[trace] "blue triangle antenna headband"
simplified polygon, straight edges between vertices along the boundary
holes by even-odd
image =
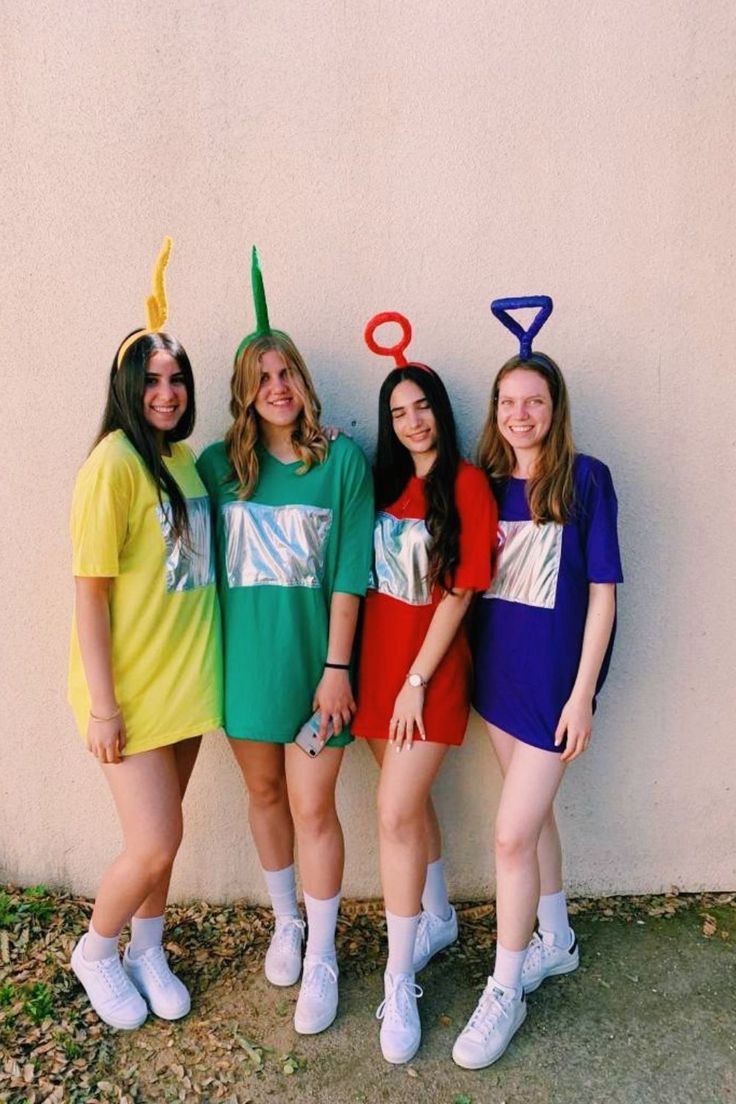
[[[553,302],[550,296],[529,296],[498,299],[492,301],[490,307],[493,314],[503,325],[519,339],[520,345],[520,357],[522,361],[529,360],[532,355],[532,342],[552,313],[553,307]],[[538,311],[528,328],[525,330],[518,321],[507,312],[511,310],[538,307]]]

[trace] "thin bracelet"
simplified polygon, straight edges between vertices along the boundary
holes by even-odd
[[[116,718],[116,717],[120,716],[121,712],[120,706],[118,706],[115,712],[109,716],[105,717],[97,716],[90,710],[89,715],[90,719],[99,722],[104,722],[109,721]]]
[[[325,669],[326,668],[344,670],[350,670],[350,663],[346,664],[327,662],[327,660],[324,664]]]

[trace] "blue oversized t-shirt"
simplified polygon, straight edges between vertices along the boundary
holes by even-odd
[[[617,533],[617,501],[610,473],[604,463],[585,455],[577,455],[574,466],[575,493],[572,518],[563,526],[553,522],[537,525],[530,518],[523,479],[509,478],[498,491],[499,521],[496,576],[478,605],[475,639],[475,707],[486,720],[523,741],[546,750],[563,750],[554,746],[554,734],[563,707],[572,692],[579,663],[588,604],[589,583],[618,583],[623,581]],[[599,691],[607,675],[615,631],[614,627],[595,690]]]

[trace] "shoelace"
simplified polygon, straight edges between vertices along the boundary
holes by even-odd
[[[419,998],[423,996],[423,990],[421,986],[408,980],[408,977],[402,976],[393,986],[391,990],[380,1004],[376,1012],[376,1018],[380,1020],[385,1018],[390,1022],[398,1019],[403,1026],[411,1010],[410,1003],[410,997]]]
[[[503,1003],[503,993],[490,983],[486,988],[464,1031],[465,1032],[474,1032],[484,1039],[489,1035],[500,1019],[507,1017],[510,1012]]]
[[[137,958],[131,959],[135,963],[140,963],[153,974],[157,982],[162,986],[166,985],[169,981],[170,970],[162,947],[158,946],[153,948],[150,948]]]
[[[122,996],[130,989],[131,983],[124,971],[120,959],[116,956],[99,960],[96,964],[97,971],[114,997]]]
[[[536,971],[541,965],[543,955],[544,945],[540,937],[534,933],[527,949],[527,953],[524,962],[524,969],[529,970]]]
[[[423,912],[420,918],[417,929],[415,943],[416,948],[422,956],[430,952],[431,926],[430,916],[427,912]]]
[[[337,972],[330,963],[324,960],[319,960],[311,962],[306,962],[302,982],[302,991],[309,990],[317,992],[319,996],[323,996],[329,979],[336,984],[338,977]]]
[[[300,947],[303,941],[305,929],[305,921],[297,917],[289,917],[277,922],[272,941],[287,943],[290,948]]]

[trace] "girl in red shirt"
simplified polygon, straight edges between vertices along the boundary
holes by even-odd
[[[489,587],[491,555],[496,526],[496,509],[483,472],[460,459],[452,410],[443,382],[431,368],[404,360],[403,353],[411,334],[408,321],[394,314],[373,319],[365,336],[374,351],[393,354],[398,362],[381,386],[375,475],[377,511],[374,530],[374,568],[365,606],[360,662],[358,706],[353,733],[368,740],[381,772],[378,794],[381,875],[385,901],[389,948],[384,999],[377,1014],[382,1021],[380,1040],[385,1059],[398,1064],[411,1060],[422,1039],[416,999],[423,994],[415,982],[415,944],[428,863],[440,855],[439,829],[429,793],[449,746],[462,743],[468,719],[472,670],[464,622],[473,594]],[[376,346],[372,335],[376,325],[393,319],[404,327],[404,342],[391,351]],[[445,895],[446,927],[457,924]]]

